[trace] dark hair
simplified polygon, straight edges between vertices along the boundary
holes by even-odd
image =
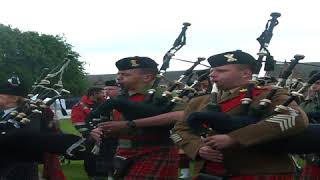
[[[105,86],[118,86],[116,80],[112,79],[113,80],[109,80],[105,81]]]
[[[140,72],[143,74],[151,74],[155,76],[156,76],[158,72],[158,69],[156,68],[140,68]]]
[[[255,70],[255,66],[254,65],[244,64],[237,64],[237,66],[238,66],[240,70],[248,69],[252,72],[256,71]]]
[[[87,91],[87,96],[91,96],[96,94],[102,91],[104,89],[100,87],[90,87]]]

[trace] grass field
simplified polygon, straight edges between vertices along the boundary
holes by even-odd
[[[69,164],[63,164],[62,166],[64,173],[68,180],[87,180],[88,178],[84,170],[83,163],[83,161],[71,161],[71,163]],[[63,132],[68,133],[79,135],[79,132],[75,129],[70,120],[71,119],[60,120],[60,127]]]

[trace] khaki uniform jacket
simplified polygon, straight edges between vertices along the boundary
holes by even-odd
[[[263,151],[256,149],[251,146],[278,139],[287,136],[298,133],[304,130],[308,123],[308,120],[305,114],[294,101],[289,106],[296,110],[297,114],[289,115],[294,118],[295,122],[293,125],[283,128],[279,122],[270,120],[270,116],[257,123],[242,128],[229,133],[229,136],[239,142],[241,148],[223,151],[224,157],[224,165],[228,174],[235,175],[267,175],[290,174],[295,172],[294,164],[291,158],[285,153],[278,153]],[[177,122],[172,132],[173,139],[175,142],[188,156],[196,161],[195,169],[198,173],[204,165],[205,161],[197,155],[199,150],[204,145],[201,140],[199,135],[194,134],[192,130],[188,126],[184,117],[184,121]],[[210,100],[211,95],[206,95],[192,99],[188,104],[185,110],[185,118],[192,112],[200,111],[204,111]],[[279,90],[272,99],[272,103],[268,109],[269,112],[273,112],[276,105],[283,104],[288,98],[287,90]],[[220,104],[239,96],[240,92],[240,88],[224,99],[219,99],[219,93],[218,96],[218,103]],[[261,94],[253,98],[253,100],[250,107],[258,105],[260,100],[266,97],[269,91],[267,90]],[[234,115],[238,115],[241,110],[240,106],[237,106],[229,111],[228,114]]]
[[[301,103],[300,106],[305,112],[319,112],[320,110],[320,97],[316,96],[317,97],[313,97],[312,99],[305,100],[307,101]]]

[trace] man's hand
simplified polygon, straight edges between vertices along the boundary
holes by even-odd
[[[127,123],[126,121],[107,121],[109,122],[105,122],[98,124],[98,127],[102,129],[102,130],[108,134],[110,134],[121,131],[122,130],[128,128]]]
[[[103,135],[103,131],[102,129],[98,127],[98,128],[93,129],[90,133],[90,136],[95,142],[100,143]]]
[[[206,160],[208,160],[214,162],[223,162],[223,154],[219,151],[214,149],[209,146],[204,146],[200,148],[198,153],[200,157]]]
[[[214,149],[220,150],[232,147],[236,145],[237,145],[237,141],[236,141],[229,136],[227,135],[214,135],[203,139],[204,143],[208,146],[209,146]]]

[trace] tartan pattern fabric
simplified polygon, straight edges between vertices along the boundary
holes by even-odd
[[[231,177],[230,180],[294,180],[294,176],[290,175],[271,175],[269,176],[241,176]]]
[[[315,164],[309,164],[307,162],[303,169],[301,176],[300,180],[301,179],[320,179],[320,169],[319,165]]]
[[[143,179],[154,180],[152,179],[161,180],[178,180],[179,157],[178,150],[175,146],[157,146],[155,147],[144,147],[132,149],[118,149],[117,155],[123,156],[129,158],[134,158],[134,163],[129,168],[128,173],[124,178],[124,180],[139,180]]]
[[[275,175],[272,175],[268,176],[239,176],[229,177],[228,180],[294,180],[294,176],[290,175],[281,175],[273,176]],[[195,178],[192,179],[194,180],[202,180],[197,177]]]
[[[180,157],[179,162],[179,167],[182,168],[189,168],[189,166],[191,159],[185,154],[179,154],[179,159]]]
[[[127,172],[127,173],[123,179],[126,180],[146,180],[144,179],[153,180],[178,180],[179,159],[178,148],[174,145],[160,145],[162,140],[166,140],[171,141],[168,137],[164,137],[159,134],[153,136],[149,134],[131,134],[127,136],[125,135],[120,136],[119,139],[127,139],[133,141],[145,141],[149,140],[159,142],[159,145],[143,145],[133,148],[122,148],[118,147],[116,155],[128,158],[134,160]],[[140,102],[144,100],[144,93],[137,93],[129,97],[129,100],[135,102]],[[121,113],[115,111],[115,120],[121,120]]]

